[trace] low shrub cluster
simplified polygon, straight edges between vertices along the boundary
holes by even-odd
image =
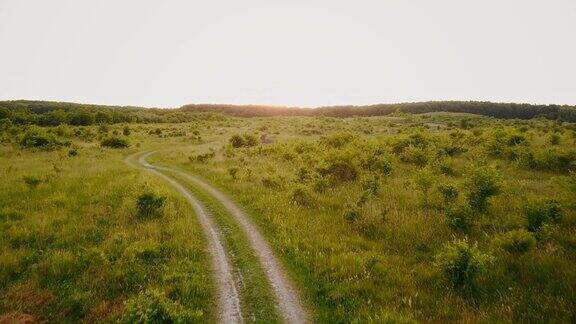
[[[115,148],[125,148],[129,147],[129,143],[127,139],[122,138],[118,137],[110,137],[106,138],[101,141],[101,145],[102,147]]]
[[[138,196],[137,201],[137,217],[141,219],[148,219],[160,217],[162,216],[162,210],[165,204],[166,198],[167,197],[159,196],[152,192],[145,192]]]
[[[257,137],[251,134],[247,134],[239,135],[237,134],[232,136],[229,140],[230,145],[234,148],[248,147],[252,147],[258,145],[258,141]]]

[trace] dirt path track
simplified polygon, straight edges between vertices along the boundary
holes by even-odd
[[[176,169],[160,166],[154,166],[144,161],[146,168],[153,168],[177,174],[191,181],[217,199],[227,210],[233,217],[243,230],[266,273],[268,281],[271,287],[275,297],[276,306],[285,322],[290,323],[305,323],[309,321],[309,315],[303,307],[295,287],[283,269],[267,242],[250,220],[246,214],[229,198],[223,193],[205,181],[197,177]]]
[[[197,215],[203,230],[207,239],[209,254],[210,252],[212,268],[214,272],[217,286],[217,299],[218,321],[222,323],[243,323],[240,304],[240,300],[230,263],[227,257],[222,243],[222,239],[215,225],[203,206],[185,187],[172,178],[156,170],[156,168],[146,162],[146,159],[152,152],[139,155],[138,163],[148,171],[162,178],[175,188],[187,201],[192,207]],[[137,153],[126,158],[126,162],[134,166],[131,162],[131,158],[140,153]]]

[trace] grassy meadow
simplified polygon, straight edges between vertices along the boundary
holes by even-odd
[[[234,117],[222,114],[192,113],[195,117],[182,123],[120,123],[109,125],[43,127],[0,123],[0,318],[24,318],[52,322],[142,322],[140,314],[156,310],[167,314],[166,318],[188,322],[214,322],[214,289],[204,238],[196,218],[184,199],[161,179],[124,162],[130,154],[154,150],[148,161],[199,175],[238,201],[261,229],[303,294],[316,322],[574,322],[576,318],[576,124],[544,119],[500,119],[470,114],[435,112],[423,114],[396,113],[385,116],[340,118],[316,116]],[[246,280],[244,307],[262,323],[279,320],[263,299],[271,293],[260,282],[261,273],[243,238],[217,202],[190,183],[186,185],[210,208],[219,227],[226,229],[226,248],[233,252],[232,261]],[[147,192],[160,207],[144,213]]]

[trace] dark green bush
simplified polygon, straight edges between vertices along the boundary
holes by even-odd
[[[157,195],[151,192],[146,192],[137,197],[137,217],[143,219],[147,219],[156,218],[162,216],[162,210],[166,201],[166,197],[157,196]]]
[[[392,171],[392,163],[389,157],[383,154],[372,154],[362,160],[361,165],[364,169],[384,175],[389,175]]]
[[[434,264],[445,276],[455,288],[461,291],[465,291],[474,287],[476,277],[481,273],[486,270],[487,266],[493,259],[489,254],[482,253],[478,248],[476,244],[470,245],[467,240],[457,240],[452,242],[445,244],[443,248],[435,257]]]
[[[453,229],[463,231],[468,231],[472,226],[474,222],[475,215],[474,210],[465,204],[464,206],[449,206],[446,210],[446,215],[449,226]]]
[[[455,175],[456,173],[454,165],[454,162],[450,159],[442,159],[436,163],[436,166],[439,172],[446,175]]]
[[[533,202],[529,203],[524,206],[524,215],[526,219],[526,227],[529,231],[533,232],[537,232],[541,229],[544,224],[549,223],[557,223],[561,221],[563,215],[561,206],[556,200],[548,199],[543,201],[537,202]]]
[[[458,188],[451,184],[442,184],[437,187],[440,194],[441,194],[445,205],[448,206],[455,202],[459,195],[459,193]]]
[[[124,148],[129,147],[129,142],[125,139],[117,137],[111,137],[104,139],[100,142],[102,147],[116,148]]]
[[[53,134],[47,134],[44,130],[37,127],[30,127],[23,135],[20,140],[20,145],[25,148],[31,148],[54,149],[64,144],[59,142]]]
[[[356,180],[359,174],[359,171],[353,159],[353,156],[345,154],[336,154],[328,157],[327,161],[322,165],[318,169],[319,174],[323,176],[327,177],[334,182],[350,182]]]
[[[255,146],[258,144],[258,140],[255,135],[250,134],[246,134],[242,135],[234,134],[229,140],[230,143],[233,148],[250,147]]]
[[[488,166],[480,166],[472,169],[468,172],[465,187],[467,190],[467,196],[470,206],[474,209],[481,211],[485,211],[488,206],[489,198],[499,193],[501,189],[501,176],[496,170]]]

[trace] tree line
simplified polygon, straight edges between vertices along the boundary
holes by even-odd
[[[381,104],[362,106],[330,106],[314,108],[285,107],[279,106],[251,105],[207,104],[191,104],[175,109],[145,108],[141,107],[94,105],[59,102],[17,100],[19,101],[0,101],[0,120],[8,119],[14,124],[33,124],[41,126],[57,126],[61,124],[80,126],[133,122],[140,123],[188,122],[199,119],[198,114],[202,114],[202,118],[209,116],[217,118],[217,114],[223,114],[241,117],[302,116],[353,117],[383,116],[395,113],[408,113],[417,114],[433,112],[445,112],[468,113],[506,119],[526,119],[542,117],[547,119],[568,122],[576,122],[576,106],[560,105],[541,105],[468,101],[437,101],[410,103],[388,104]]]

